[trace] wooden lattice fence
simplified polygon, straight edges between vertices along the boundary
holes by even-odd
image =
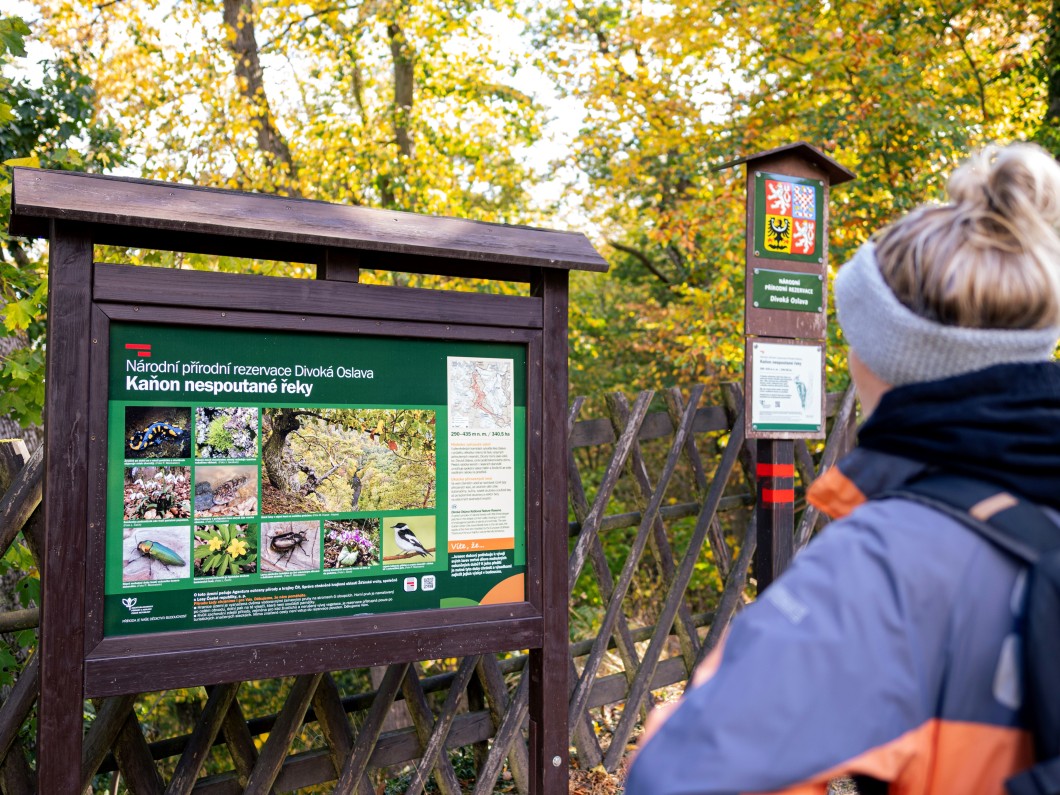
[[[568,672],[570,731],[578,766],[617,769],[655,690],[684,683],[745,600],[755,539],[753,447],[744,442],[739,388],[729,384],[721,393],[721,405],[703,405],[706,387],[606,398],[607,417],[586,419],[584,398],[574,400],[568,416],[570,523],[569,585],[574,628],[591,628],[571,644]],[[186,732],[156,738],[150,714],[164,694],[123,695],[87,703],[81,775],[82,790],[145,793],[264,793],[303,790],[367,793],[423,791],[430,780],[440,793],[527,792],[534,776],[524,733],[531,691],[523,654],[392,665],[376,673],[377,686],[351,686],[368,678],[355,672],[322,672],[282,681],[283,703],[274,714],[249,715],[251,685],[240,681],[184,692]],[[35,793],[35,701],[41,685],[36,657],[29,653],[0,707],[0,790],[9,794]],[[22,460],[17,445],[3,447],[8,472],[16,472],[0,504],[0,549],[6,551],[20,537],[38,565],[42,558],[42,451]],[[831,432],[821,450],[796,443],[797,480],[804,485],[853,444],[854,398],[851,391],[828,399]],[[0,613],[0,632],[12,633],[37,627],[38,610],[31,608]],[[796,547],[804,545],[822,520],[812,508],[804,509],[796,529]]]

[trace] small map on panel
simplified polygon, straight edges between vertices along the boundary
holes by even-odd
[[[452,429],[485,430],[511,430],[513,421],[513,361],[504,359],[484,359],[449,357],[449,424]]]

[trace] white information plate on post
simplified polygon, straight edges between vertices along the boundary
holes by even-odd
[[[825,434],[824,349],[823,343],[810,343],[759,337],[747,339],[745,383],[747,434],[749,438],[793,439],[798,438],[823,438]]]

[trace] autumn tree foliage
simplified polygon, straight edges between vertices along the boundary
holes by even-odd
[[[122,147],[143,176],[349,203],[508,222],[540,222],[547,215],[532,197],[551,170],[570,178],[562,201],[607,252],[613,271],[606,277],[575,273],[571,325],[572,383],[577,393],[735,378],[742,368],[743,172],[712,170],[723,161],[801,139],[818,146],[856,172],[858,180],[834,192],[831,205],[831,265],[837,265],[886,220],[942,193],[941,177],[969,150],[987,141],[1034,138],[1060,153],[1060,61],[1054,0],[945,0],[864,2],[725,0],[717,4],[603,0],[431,0],[415,4],[401,0],[121,0],[34,0],[33,35],[50,44],[85,75],[94,124],[114,124]],[[513,86],[520,68],[541,69],[559,91],[585,109],[568,157],[548,166],[529,155],[550,121],[548,109]],[[311,275],[311,268],[153,252],[120,252],[124,261]]]
[[[40,80],[31,82],[16,69],[27,57],[25,41],[32,31],[22,18],[0,14],[0,164],[82,171],[102,171],[122,164],[126,155],[117,129],[97,106],[92,80],[76,58],[61,52],[56,59],[40,64]],[[0,297],[4,305],[3,325],[0,330],[0,432],[7,436],[17,436],[19,428],[39,423],[44,394],[43,377],[47,287],[44,249],[7,234],[11,199],[9,170],[0,168]]]
[[[849,3],[801,0],[783,4],[732,0],[714,4],[562,0],[535,13],[537,42],[558,85],[585,103],[588,119],[575,143],[574,156],[584,176],[581,203],[601,229],[620,288],[607,281],[580,279],[574,310],[573,371],[586,391],[623,385],[649,386],[733,377],[740,372],[744,214],[742,170],[715,172],[713,167],[733,158],[803,139],[821,148],[858,174],[858,180],[832,193],[830,265],[840,265],[875,229],[919,203],[942,195],[942,178],[967,151],[986,142],[1054,135],[1055,121],[1046,119],[1049,76],[1058,74],[1048,59],[1046,19],[1056,11],[1045,0]],[[610,333],[636,340],[619,375],[633,381],[613,379]]]
[[[150,177],[244,190],[264,190],[315,199],[493,220],[516,219],[535,180],[515,152],[538,136],[542,114],[532,100],[504,83],[504,75],[516,65],[500,61],[491,43],[490,16],[480,13],[495,6],[479,2],[354,2],[263,0],[140,0],[101,5],[94,0],[39,0],[43,38],[93,64],[96,90],[103,106],[119,107],[124,136]]]

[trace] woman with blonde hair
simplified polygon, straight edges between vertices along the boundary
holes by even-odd
[[[726,639],[703,663],[681,703],[653,712],[627,782],[626,795],[727,795],[746,792],[825,793],[831,778],[853,775],[866,783],[861,791],[924,795],[1002,793],[1007,779],[1031,766],[1034,751],[1024,712],[1015,639],[1023,603],[1024,567],[950,515],[892,493],[935,472],[989,483],[1041,506],[1060,532],[1060,370],[1053,360],[1060,334],[1060,164],[1036,145],[989,148],[969,159],[950,177],[948,203],[916,209],[866,243],[836,276],[837,317],[850,347],[850,371],[867,419],[859,431],[859,447],[812,485],[807,498],[836,519],[734,623]]]

